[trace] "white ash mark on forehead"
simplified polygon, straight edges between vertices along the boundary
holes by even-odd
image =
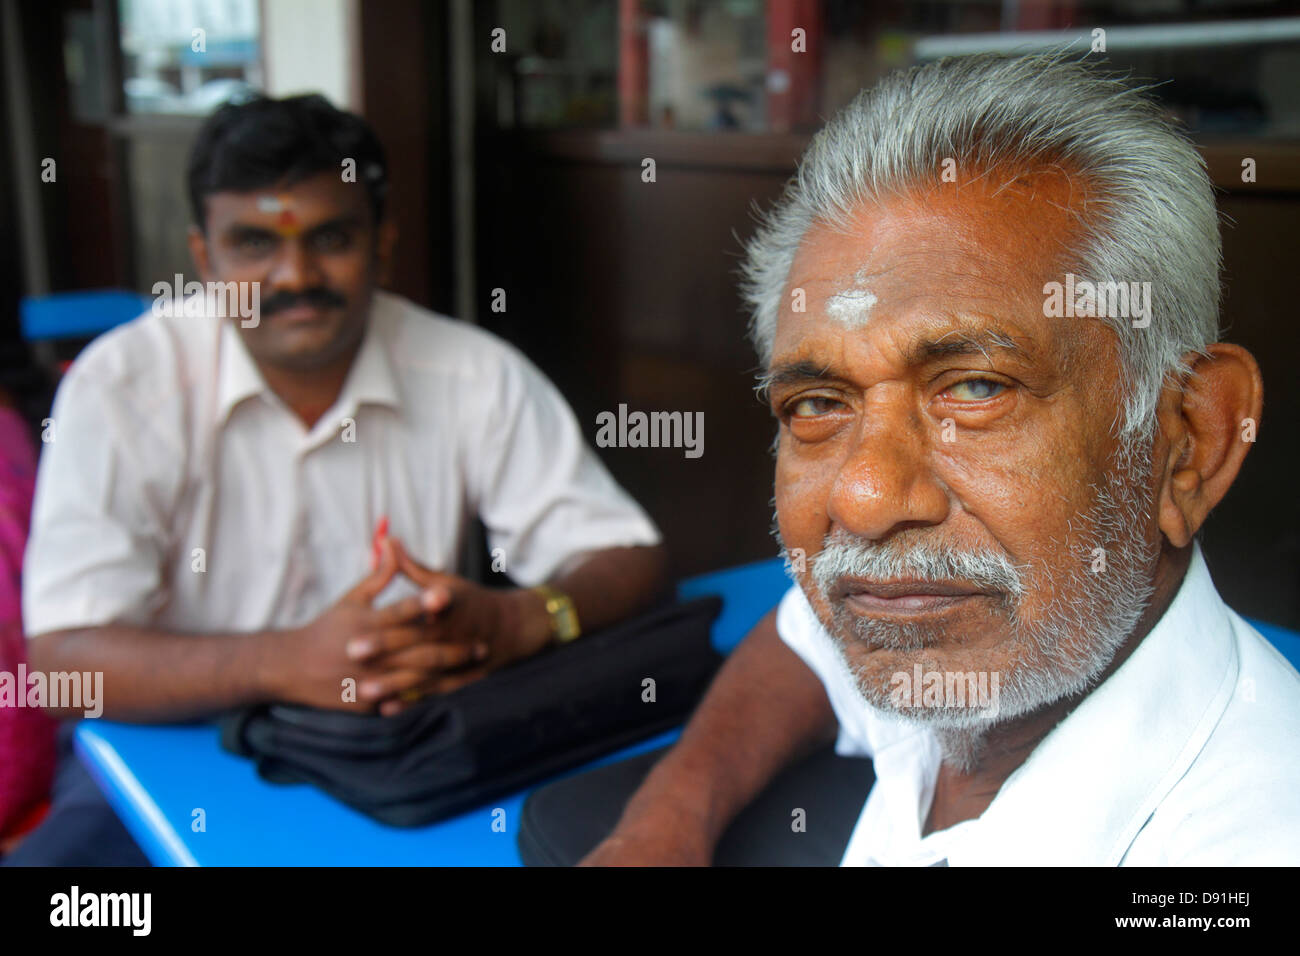
[[[866,286],[867,273],[862,269],[854,277],[853,285],[830,296],[826,303],[825,310],[827,315],[844,326],[855,329],[863,326],[869,318],[872,309],[879,300]]]

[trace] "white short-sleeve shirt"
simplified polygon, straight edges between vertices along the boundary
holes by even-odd
[[[515,348],[476,327],[435,315],[395,295],[375,293],[366,337],[335,405],[309,430],[266,385],[231,320],[148,314],[92,342],[69,370],[55,399],[52,439],[43,448],[24,572],[23,612],[28,635],[118,622],[200,633],[298,626],[314,618],[368,573],[373,532],[381,515],[421,564],[455,573],[474,514],[481,518],[506,572],[520,585],[540,584],[581,554],[608,547],[658,544],[660,535],[643,510],[617,485],[590,449],[572,412],[554,386]],[[380,604],[415,590],[399,577]]]
[[[798,586],[786,593],[778,609],[777,628],[782,640],[820,677],[839,722],[838,753],[872,757],[877,778],[846,848],[841,865],[1295,865],[1300,862],[1300,676],[1279,652],[1218,597],[1198,544],[1173,603],[1129,658],[1040,743],[980,817],[922,837],[942,756],[933,732],[873,708],[862,698],[840,654]]]

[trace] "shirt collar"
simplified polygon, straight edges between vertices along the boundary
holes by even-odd
[[[1239,662],[1228,612],[1212,581],[1197,542],[1186,573],[1172,604],[1128,659],[1043,740],[1024,764],[1013,773],[975,826],[962,835],[949,855],[954,865],[996,862],[1017,865],[1117,865],[1146,821],[1199,753],[1229,702],[1237,681]]]
[[[377,296],[373,301],[364,340],[346,380],[336,406],[343,415],[353,414],[362,404],[378,404],[400,409],[401,397],[398,382],[389,353],[387,332],[391,326]]]
[[[232,320],[215,319],[219,326],[219,363],[217,401],[217,422],[224,422],[234,407],[244,400],[267,390],[265,382],[247,350]]]
[[[387,331],[389,327],[382,299],[377,294],[373,301],[365,337],[334,407],[338,416],[352,415],[362,404],[373,403],[400,409],[401,394],[392,363],[388,353]],[[220,362],[217,397],[217,422],[223,424],[235,406],[246,399],[270,391],[232,320],[220,319]],[[326,418],[336,418],[334,414],[327,414]]]

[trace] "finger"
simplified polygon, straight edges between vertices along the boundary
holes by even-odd
[[[402,571],[402,567],[398,562],[398,556],[393,549],[393,543],[385,536],[374,539],[374,549],[370,555],[370,570],[375,571],[391,566],[395,575]]]
[[[430,643],[424,642],[384,656],[375,662],[379,666],[400,670],[410,669],[421,670],[433,677],[437,672],[453,670],[482,662],[488,657],[488,647],[482,644],[472,645],[449,643]]]
[[[378,710],[382,716],[394,716],[414,706],[425,698],[432,695],[432,691],[425,686],[410,690],[396,697],[390,698],[380,703]]]
[[[381,545],[383,541],[387,536],[389,523],[387,516],[381,516],[376,526],[372,541],[372,557],[371,564],[372,570],[378,566],[381,558]]]
[[[355,637],[346,644],[345,652],[350,660],[364,662],[429,640],[428,630],[422,626],[401,626],[387,628]]]
[[[385,539],[380,548],[380,560],[377,566],[353,588],[349,595],[351,599],[370,605],[388,585],[399,570],[396,555]]]
[[[439,573],[421,565],[412,558],[400,540],[393,539],[393,546],[396,560],[400,571],[420,585],[429,585],[435,583],[439,577]]]
[[[434,693],[433,687],[434,681],[427,678],[421,683],[381,702],[378,706],[379,713],[384,716],[391,716],[401,713]]]
[[[396,670],[364,678],[358,687],[358,699],[372,704],[420,686],[428,680],[427,673],[415,670]]]
[[[470,670],[462,671],[457,674],[425,681],[419,685],[382,702],[379,708],[380,713],[385,716],[391,716],[402,712],[412,706],[425,697],[448,693],[482,678],[489,672],[485,666]]]
[[[449,693],[481,679],[490,673],[490,668],[485,664],[471,669],[459,671],[453,674],[448,674],[434,680],[432,686],[432,693],[444,694]]]
[[[378,557],[376,568],[377,573],[394,575],[400,572],[400,566],[391,539],[384,535],[377,542],[375,553]]]
[[[451,591],[444,586],[437,586],[423,590],[420,594],[404,598],[384,607],[376,609],[373,617],[369,623],[369,627],[377,630],[410,623],[441,612],[451,603]]]

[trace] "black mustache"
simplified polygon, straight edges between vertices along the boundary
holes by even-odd
[[[263,302],[260,310],[263,316],[271,315],[277,312],[297,306],[304,305],[319,309],[340,308],[346,305],[346,299],[338,293],[326,288],[320,287],[298,292],[281,291],[274,294]]]

